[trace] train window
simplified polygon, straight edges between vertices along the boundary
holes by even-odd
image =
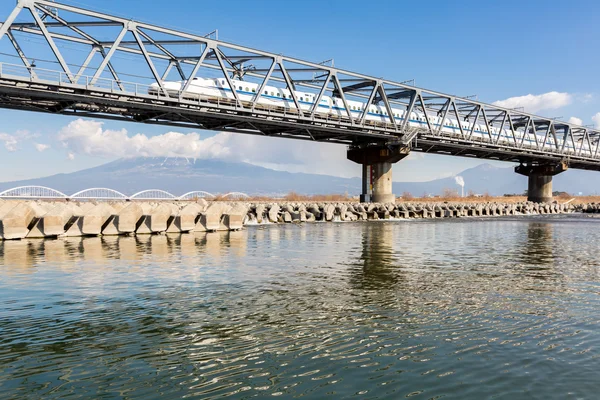
[[[278,96],[276,97],[281,97],[280,93],[275,94]]]
[[[301,96],[300,101],[304,101],[304,98],[302,97]]]
[[[273,96],[274,96],[274,92],[271,92],[270,95]]]
[[[268,91],[265,91],[264,94],[267,95],[268,95]]]
[[[247,88],[246,86],[245,91],[248,92],[249,90],[248,86]]]
[[[243,90],[242,86],[239,86],[239,90],[242,91]]]
[[[253,87],[252,92],[255,93],[256,91],[255,87],[254,89]]]

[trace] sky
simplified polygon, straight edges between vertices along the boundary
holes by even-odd
[[[316,62],[334,58],[336,67],[397,81],[414,80],[417,86],[460,96],[476,95],[478,100],[508,107],[521,107],[532,113],[600,127],[600,87],[598,76],[600,37],[600,3],[596,1],[409,2],[399,1],[269,1],[199,2],[195,0],[127,0],[99,0],[69,1],[62,2],[203,35],[218,28],[220,40]],[[0,109],[0,182],[66,173],[106,163],[120,157],[151,156],[168,157],[192,154],[196,157],[242,161],[281,170],[327,174],[348,177],[361,175],[360,166],[345,159],[345,146],[207,131],[68,117]],[[394,166],[394,181],[424,181],[453,175],[487,161],[415,153]],[[4,0],[0,6],[0,20],[5,20],[15,3]],[[17,62],[0,54],[0,62]],[[510,167],[508,163],[494,162],[495,165]]]

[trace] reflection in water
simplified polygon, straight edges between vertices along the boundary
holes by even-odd
[[[33,268],[39,263],[67,263],[76,268],[78,260],[110,267],[106,260],[115,259],[142,262],[167,262],[183,256],[193,263],[200,263],[202,258],[207,255],[217,258],[221,257],[230,248],[237,257],[243,257],[245,253],[247,231],[236,231],[234,232],[222,232],[173,235],[108,236],[100,237],[70,237],[48,240],[0,241],[0,258],[4,267],[4,272],[10,272],[27,271],[34,272]]]
[[[383,290],[395,286],[398,282],[401,271],[398,267],[398,263],[403,260],[398,258],[394,252],[394,223],[381,223],[379,224],[368,224],[364,230],[361,240],[361,250],[358,262],[360,269],[355,270],[351,276],[351,280],[357,288],[368,289],[376,289]],[[401,241],[396,247],[402,247]]]
[[[283,397],[452,398],[595,397],[600,343],[597,245],[600,235],[594,221],[575,218],[535,218],[256,226],[240,232],[200,234],[78,238],[0,243],[0,398],[217,398]]]
[[[554,260],[553,251],[552,224],[540,222],[533,222],[528,225],[526,243],[523,247],[523,262],[525,263],[543,266],[550,265]]]

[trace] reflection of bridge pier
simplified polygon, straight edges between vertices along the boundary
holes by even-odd
[[[546,269],[541,266],[549,266],[554,257],[553,250],[553,226],[551,223],[539,222],[529,222],[527,229],[527,237],[521,255],[524,264],[540,266],[540,269]]]
[[[378,223],[374,224],[368,224],[362,237],[362,249],[358,263],[363,267],[355,272],[351,279],[354,285],[363,289],[386,289],[399,283],[400,279],[398,272],[397,258],[394,251],[394,232],[396,228],[394,224],[386,223]]]

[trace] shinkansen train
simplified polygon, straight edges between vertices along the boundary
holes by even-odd
[[[198,77],[193,79],[186,91],[182,94],[184,98],[211,100],[225,100],[236,101],[231,89],[225,78],[204,78]],[[296,110],[296,105],[289,90],[265,85],[257,102],[258,106],[283,109]],[[348,117],[342,99],[323,96],[314,112],[326,116],[335,116],[341,119]],[[443,122],[441,117],[428,115],[429,121],[435,129],[443,124],[441,131],[452,136],[460,136],[460,123],[464,132],[471,132],[472,123],[446,118]],[[231,81],[241,103],[251,103],[261,85],[235,79]],[[368,124],[384,126],[390,124],[390,117],[386,107],[378,105],[369,105],[365,119]],[[544,137],[537,134],[537,142],[534,134],[516,130],[515,135],[518,143],[522,142],[524,147],[537,148],[537,143],[542,144]],[[318,96],[313,93],[294,91],[300,107],[304,111],[311,111]],[[495,141],[500,134],[499,143],[509,144],[515,142],[510,130],[491,127],[491,135]],[[419,112],[411,112],[408,123],[410,127],[419,128],[427,128],[427,121],[424,114]],[[170,95],[178,96],[185,87],[186,81],[168,81],[163,83],[164,87]],[[588,143],[579,141],[576,149],[569,141],[564,147],[568,153],[575,153],[582,145],[582,155],[593,155]],[[351,114],[357,117],[361,116],[366,104],[356,101],[346,100]],[[476,124],[471,138],[475,140],[489,137],[485,125]],[[404,121],[406,111],[392,108],[393,117],[397,123]],[[545,145],[550,149],[555,148],[555,142],[553,136],[549,134]],[[155,83],[149,87],[149,94],[156,95],[159,91],[159,85]],[[557,138],[559,148],[562,148],[562,138]]]

